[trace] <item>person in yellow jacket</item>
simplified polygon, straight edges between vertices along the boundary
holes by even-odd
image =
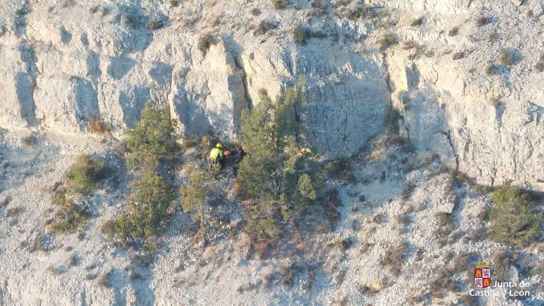
[[[215,147],[210,151],[209,158],[210,168],[217,169],[222,169],[225,157],[225,155],[223,147],[221,143],[217,143]]]

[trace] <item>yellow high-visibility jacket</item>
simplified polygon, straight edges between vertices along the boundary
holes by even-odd
[[[222,149],[217,148],[213,148],[210,153],[209,158],[211,161],[215,161],[220,160],[224,158],[224,154]]]

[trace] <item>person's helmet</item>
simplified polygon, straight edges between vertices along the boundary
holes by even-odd
[[[217,143],[216,146],[216,148],[220,149],[224,148],[223,147],[221,143]]]

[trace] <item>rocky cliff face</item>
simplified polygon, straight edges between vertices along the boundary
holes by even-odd
[[[541,111],[539,87],[542,75],[538,41],[541,6],[531,2],[520,5],[514,1],[499,4],[460,1],[408,1],[376,3],[364,18],[350,18],[363,6],[355,4],[330,3],[322,7],[301,2],[295,5],[299,9],[275,10],[265,1],[256,1],[246,5],[239,1],[213,4],[184,2],[177,6],[149,1],[63,3],[4,1],[0,7],[3,28],[0,52],[4,96],[0,118],[3,126],[42,128],[74,133],[87,133],[90,121],[102,120],[118,132],[132,126],[146,103],[161,103],[169,106],[186,135],[202,135],[210,132],[235,139],[241,111],[259,101],[258,92],[263,88],[274,97],[303,76],[306,81],[307,99],[302,118],[312,144],[325,156],[335,157],[353,154],[384,130],[384,123],[393,105],[400,110],[405,134],[420,149],[439,154],[456,167],[482,183],[499,184],[510,180],[542,189],[541,176],[536,170],[541,166]],[[379,48],[383,35],[395,32],[402,43],[382,52]],[[300,23],[304,25],[304,43],[295,44],[292,33]],[[502,52],[511,52],[513,63],[501,63]],[[414,19],[426,15],[419,26],[410,25]]]

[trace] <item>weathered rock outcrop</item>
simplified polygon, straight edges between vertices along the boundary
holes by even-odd
[[[199,45],[202,34],[179,33],[181,25],[156,16],[160,10],[138,5],[115,5],[101,4],[69,5],[61,8],[37,2],[23,6],[27,11],[19,12],[21,18],[33,26],[23,28],[19,36],[15,31],[8,31],[1,42],[0,54],[6,58],[17,57],[21,60],[2,67],[8,94],[2,117],[5,126],[21,125],[36,126],[67,132],[84,133],[92,120],[102,120],[118,132],[133,126],[146,103],[155,102],[169,105],[183,132],[188,135],[202,135],[212,132],[232,139],[236,137],[241,111],[258,102],[258,91],[265,88],[274,98],[300,78],[305,77],[308,104],[304,105],[302,117],[311,144],[327,157],[346,156],[355,153],[372,137],[383,131],[385,114],[389,104],[389,96],[380,62],[370,56],[357,54],[347,46],[342,46],[323,40],[312,40],[305,46],[296,46],[289,37],[256,44],[248,36],[230,38],[226,32],[215,33],[206,49]],[[18,7],[13,3],[5,3],[2,12],[9,16]],[[164,28],[154,29],[151,22],[159,22]],[[86,24],[81,23],[79,18],[85,18]]]
[[[407,51],[400,48],[390,52],[388,57],[390,74],[395,87],[393,101],[404,117],[404,131],[417,148],[439,154],[453,166],[483,184],[498,185],[513,181],[517,184],[540,190],[544,189],[542,173],[538,170],[543,166],[544,146],[543,121],[544,107],[539,86],[544,80],[544,76],[538,66],[542,60],[534,37],[539,35],[534,24],[540,22],[540,17],[533,15],[543,9],[535,3],[530,2],[522,6],[518,3],[507,1],[501,11],[478,12],[485,4],[459,1],[447,12],[443,12],[434,18],[453,19],[451,24],[436,36],[430,31],[406,31],[403,39],[417,45]],[[521,13],[530,15],[526,18],[519,17]],[[509,36],[514,32],[519,34],[514,38]],[[416,14],[422,12],[420,7]]]

